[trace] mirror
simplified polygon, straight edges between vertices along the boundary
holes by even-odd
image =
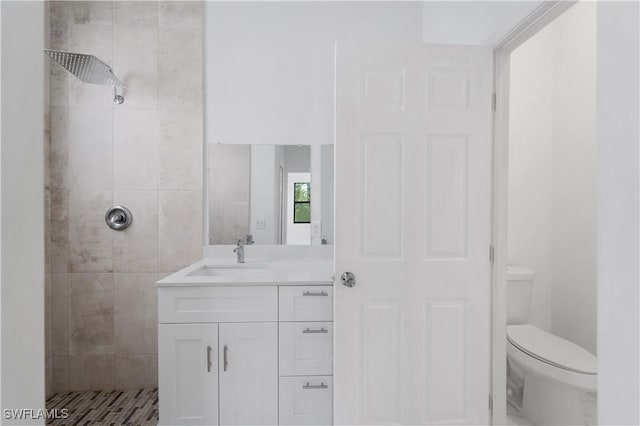
[[[206,157],[207,179],[208,245],[223,245],[236,244],[240,238],[247,244],[286,244],[290,245],[333,244],[333,145],[318,145],[208,144]],[[312,164],[319,164],[317,168],[313,169]]]

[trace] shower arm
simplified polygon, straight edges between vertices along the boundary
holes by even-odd
[[[113,88],[113,99],[114,103],[119,105],[123,103],[124,102],[124,98],[122,95],[118,94],[117,88],[118,87],[114,85]]]

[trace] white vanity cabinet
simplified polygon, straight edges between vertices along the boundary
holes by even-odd
[[[164,285],[158,287],[159,349],[159,395],[160,425],[225,425],[332,424],[333,364],[333,288],[329,285],[274,285],[249,286],[198,286]]]
[[[272,425],[278,423],[278,370],[277,366],[278,354],[277,346],[278,332],[276,323],[224,323],[219,325],[219,354],[221,374],[219,379],[220,425]]]
[[[159,359],[159,401],[162,405],[160,423],[167,425],[173,424],[188,425],[218,425],[218,324],[213,324],[159,324],[158,331]]]

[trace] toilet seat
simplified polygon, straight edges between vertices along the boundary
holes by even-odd
[[[583,374],[597,374],[597,358],[585,349],[575,344],[564,339],[539,329],[532,325],[526,324],[524,325],[511,325],[507,327],[507,337],[512,344],[524,352],[544,362],[546,362],[556,367]]]
[[[559,337],[543,331],[532,325],[527,324],[523,325],[511,325],[507,327],[508,353],[516,362],[534,372],[576,387],[595,390],[597,385],[597,358],[585,349]]]

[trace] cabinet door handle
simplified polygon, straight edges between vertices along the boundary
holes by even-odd
[[[306,390],[307,389],[327,389],[328,387],[328,385],[323,382],[322,382],[318,385],[312,385],[307,382],[302,388]]]
[[[305,291],[303,294],[303,296],[328,296],[328,293],[324,291],[317,292]]]
[[[212,363],[211,358],[211,353],[212,349],[211,346],[207,346],[207,372],[211,372]]]
[[[226,371],[227,371],[228,367],[228,349],[227,345],[225,345],[223,351],[223,370]]]
[[[302,332],[306,334],[321,333],[328,333],[328,330],[323,327],[319,329],[313,329],[307,328],[302,331]]]

